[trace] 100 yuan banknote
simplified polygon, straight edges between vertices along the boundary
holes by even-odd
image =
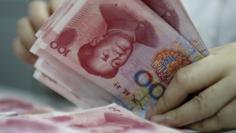
[[[37,71],[39,71],[44,74],[37,74],[38,72],[35,73],[34,77],[39,80],[43,83],[46,83],[47,86],[63,96],[72,102],[81,107],[85,108],[92,107],[96,107],[104,105],[106,105],[112,102],[114,98],[113,99],[112,95],[102,88],[94,84],[71,69],[66,65],[61,62],[56,58],[52,56],[48,53],[41,49],[37,49],[37,44],[33,46],[31,50],[32,50],[38,55],[42,54],[41,55],[40,57],[34,65]],[[64,90],[59,88],[63,88],[67,90]],[[47,81],[42,81],[45,79]],[[60,87],[55,87],[59,85]]]
[[[76,2],[67,15],[54,27],[50,27],[50,31],[39,39],[41,43],[38,46],[81,75],[113,94],[117,99],[118,103],[144,117],[148,104],[156,102],[163,93],[166,87],[169,83],[178,69],[198,60],[203,56],[187,41],[159,16],[144,3],[140,0],[116,0],[112,1],[102,0],[81,0]]]
[[[57,2],[62,4],[60,5],[58,5],[58,9],[52,9],[55,10],[55,11],[46,22],[42,25],[38,31],[37,30],[36,37],[40,38],[38,37],[40,37],[44,34],[47,33],[48,29],[49,31],[49,28],[54,26],[65,16],[66,16],[71,7],[74,5],[77,0],[66,0],[63,2]]]
[[[114,98],[107,91],[103,89],[85,82],[75,73],[69,73],[68,70],[60,67],[55,67],[54,65],[58,66],[56,65],[59,63],[54,64],[50,63],[44,59],[40,59],[36,62],[35,67],[36,69],[41,72],[48,76],[48,77],[52,79],[58,84],[59,84],[65,88],[69,88],[67,89],[72,96],[67,98],[70,100],[71,97],[74,97],[74,100],[72,102],[81,107],[85,109],[88,108],[103,106],[112,103]]]
[[[179,33],[197,49],[203,56],[207,56],[209,53],[207,48],[200,36],[194,25],[191,20],[184,8],[181,2],[181,0],[141,0],[146,4],[169,24]]]
[[[101,107],[83,111],[77,112],[66,113],[57,115],[52,115],[46,116],[48,115],[41,116],[44,118],[52,121],[57,124],[61,124],[62,126],[69,127],[74,130],[83,132],[88,133],[184,133],[184,131],[180,131],[175,129],[173,129],[160,125],[150,122],[133,114],[133,113],[115,104],[111,104],[111,105]]]

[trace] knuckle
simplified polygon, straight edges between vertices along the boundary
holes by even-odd
[[[185,69],[187,68],[182,68],[178,71],[177,72],[175,75],[173,81],[174,79],[175,83],[181,86],[183,86],[187,83],[185,82],[188,82],[189,78],[189,74],[187,70]]]
[[[48,4],[44,1],[40,1],[36,0],[36,1],[31,2],[28,7],[28,9],[29,15],[31,19],[39,19],[39,20],[41,19],[45,19],[48,15]]]
[[[209,111],[208,107],[205,103],[204,100],[205,102],[205,98],[201,95],[197,95],[199,96],[196,96],[192,99],[193,105],[198,111],[201,116],[203,117],[207,117],[210,112]]]
[[[50,6],[54,7],[55,9],[59,7],[64,1],[65,0],[51,0],[48,2]]]
[[[193,102],[193,106],[197,109],[195,110],[198,110],[201,117],[205,118],[214,114],[215,112],[215,110],[211,108],[207,103],[206,105],[205,98],[205,97],[200,94],[200,95],[194,97],[192,101]]]
[[[19,19],[16,24],[17,28],[23,27],[22,26],[26,23],[27,23],[27,17],[22,17],[24,18]]]
[[[159,113],[163,113],[167,111],[168,109],[169,111],[170,105],[168,101],[167,101],[165,96],[163,96],[163,97],[159,99],[158,106],[157,104],[158,108],[157,108],[159,112]]]
[[[41,0],[34,0],[30,2],[28,6],[30,8],[32,8],[36,6],[45,5],[47,3],[45,1]]]
[[[28,5],[28,11],[31,12],[31,10],[35,8],[35,6],[39,6],[37,5],[41,4],[39,0],[32,0],[34,1],[30,1]]]

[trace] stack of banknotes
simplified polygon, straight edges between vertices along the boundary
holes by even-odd
[[[180,131],[159,125],[152,123],[137,116],[122,107],[115,104],[108,105],[103,107],[96,108],[84,111],[72,110],[68,112],[57,111],[52,109],[46,108],[40,105],[36,102],[29,102],[29,100],[14,97],[0,98],[0,133],[63,133],[183,133],[186,131]]]
[[[49,19],[36,34],[37,40],[31,49],[31,52],[39,57],[35,65],[36,70],[33,76],[38,80],[53,90],[77,105],[83,108],[90,108],[104,106],[110,103],[115,103],[133,112],[139,116],[144,118],[148,106],[154,105],[161,96],[177,71],[183,67],[199,60],[208,55],[208,51],[205,45],[187,14],[184,8],[179,0],[67,0]],[[152,126],[138,123],[135,127],[139,125],[143,128]],[[124,120],[121,116],[117,121],[121,122]],[[99,118],[101,122],[108,118]],[[84,125],[74,125],[82,128]],[[104,112],[98,109],[97,113]],[[81,121],[86,120],[81,117]]]

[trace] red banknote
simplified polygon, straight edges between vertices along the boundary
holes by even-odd
[[[58,92],[66,97],[71,97],[67,94],[71,93],[73,101],[80,100],[86,103],[92,103],[99,106],[105,99],[103,93],[104,90],[112,95],[113,101],[144,117],[147,107],[151,104],[155,104],[157,100],[161,97],[177,70],[202,58],[207,52],[201,39],[182,6],[178,1],[162,1],[156,3],[150,0],[145,1],[137,0],[115,0],[111,1],[103,0],[80,0],[78,1],[69,1],[65,3],[65,7],[58,10],[49,21],[37,35],[39,37],[30,52],[32,52],[40,57],[42,61],[36,65],[38,72],[43,74],[57,82],[58,85],[63,86],[64,89],[68,89],[64,95],[58,88]],[[41,75],[41,79],[36,77],[43,82],[42,74],[37,75]],[[158,10],[160,6],[165,10]],[[168,17],[170,15],[179,18]],[[88,87],[90,85],[94,86],[94,88]],[[182,26],[186,24],[186,29]],[[55,22],[52,20],[59,20]]]
[[[50,120],[51,120],[56,123],[59,123],[68,127],[70,127],[79,131],[91,133],[182,133],[184,132],[180,131],[159,125],[155,124],[143,119],[138,117],[131,112],[115,104],[112,104],[107,106],[93,109],[77,113],[75,112],[68,114],[50,117],[45,117]]]

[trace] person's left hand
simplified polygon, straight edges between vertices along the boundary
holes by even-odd
[[[36,39],[35,36],[35,34],[38,30],[47,20],[52,13],[62,4],[64,0],[50,0],[46,1],[40,0],[33,0],[35,1],[31,1],[28,6],[28,16],[21,18],[17,23],[17,30],[18,36],[13,42],[13,51],[17,57],[28,64],[29,64],[33,65],[37,58],[37,57],[30,53],[30,49]]]
[[[217,48],[212,50],[210,55],[199,61],[179,70],[170,84],[167,88],[163,96],[160,98],[155,107],[151,107],[146,116],[154,122],[174,127],[185,127],[185,126],[201,131],[208,132],[214,131],[231,129],[236,128],[236,43]],[[185,102],[186,98],[197,93],[199,94],[195,97],[183,104]]]

